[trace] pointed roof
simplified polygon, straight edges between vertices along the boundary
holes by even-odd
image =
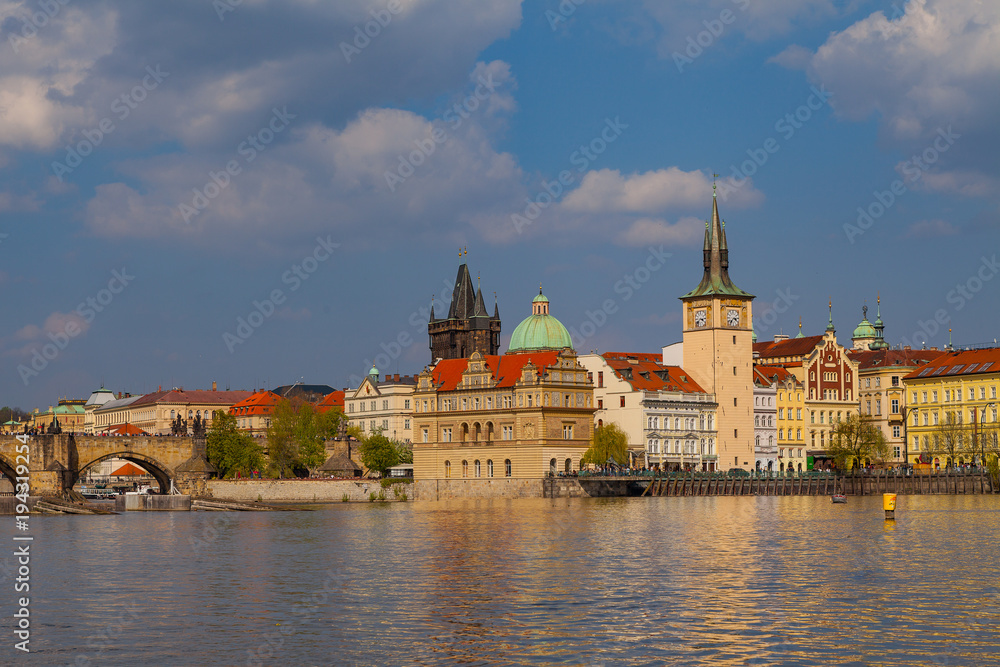
[[[752,295],[735,286],[731,280],[728,273],[729,262],[728,255],[728,246],[725,234],[724,224],[720,219],[715,192],[713,190],[713,207],[712,220],[710,224],[706,222],[706,229],[703,250],[704,275],[698,286],[690,292],[679,298],[683,299],[708,295],[732,296],[748,298],[754,298]]]
[[[448,319],[468,319],[473,315],[475,303],[475,290],[473,286],[467,264],[463,263],[459,267],[448,315]]]
[[[112,471],[111,476],[149,476],[149,473],[145,470],[130,462],[123,465],[113,472]]]

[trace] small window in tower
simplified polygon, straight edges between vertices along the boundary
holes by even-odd
[[[734,398],[734,407],[737,407],[737,402],[738,400],[735,396]]]
[[[733,344],[736,344],[736,337],[737,336],[733,335]]]
[[[626,402],[625,396],[620,396],[620,407],[625,407],[625,400]]]

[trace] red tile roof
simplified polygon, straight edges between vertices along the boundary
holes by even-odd
[[[660,391],[680,391],[688,393],[705,393],[704,389],[680,367],[662,365],[662,353],[640,353],[611,352],[600,355],[615,372],[618,377],[628,382],[633,390]]]
[[[150,434],[130,423],[126,423],[124,424],[114,425],[106,427],[102,432],[110,435],[133,436],[147,436]]]
[[[935,378],[960,375],[967,376],[985,373],[1000,373],[1000,348],[988,348],[984,349],[948,352],[937,357],[922,367],[910,372],[903,380],[923,379],[933,377]]]
[[[791,338],[781,341],[759,342],[753,345],[754,352],[761,358],[800,356],[809,355],[823,339],[822,335],[797,338]]]
[[[181,389],[175,390],[171,390],[154,392],[143,396],[130,405],[132,406],[147,405],[160,403],[181,404],[201,404],[231,406],[253,395],[248,391],[226,391],[196,390],[186,391]]]
[[[346,392],[341,390],[336,390],[325,396],[321,402],[317,404],[317,412],[324,413],[332,409],[339,409],[340,411],[344,411],[345,401],[345,396]]]
[[[113,476],[147,476],[150,474],[143,469],[131,463],[127,463],[110,474]]]
[[[255,415],[270,414],[275,406],[282,398],[276,394],[267,390],[254,393],[230,407],[229,414],[250,415]]]
[[[523,368],[530,362],[538,367],[538,374],[542,375],[544,369],[555,364],[560,351],[555,350],[516,354],[494,355],[483,355],[484,362],[490,370],[497,387],[512,387],[521,377]],[[438,391],[452,391],[456,389],[468,365],[468,358],[440,360],[432,371],[432,380]]]
[[[913,349],[907,350],[882,349],[882,350],[849,351],[848,356],[858,364],[859,370],[863,370],[875,368],[898,367],[918,367],[930,362],[942,355],[948,353],[944,350],[917,350]]]
[[[754,367],[754,383],[769,386],[775,382],[783,382],[791,378],[797,381],[796,376],[780,365],[758,365]]]

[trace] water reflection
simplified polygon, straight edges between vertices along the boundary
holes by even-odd
[[[894,523],[883,520],[880,498],[853,498],[846,506],[811,497],[576,499],[325,506],[312,513],[208,513],[130,514],[114,517],[40,517],[33,570],[33,652],[26,664],[120,664],[334,664],[338,665],[541,664],[590,665],[635,664],[950,664],[996,664],[1000,594],[997,544],[999,499],[987,496],[900,496]]]

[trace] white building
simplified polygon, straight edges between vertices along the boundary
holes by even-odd
[[[777,417],[777,384],[755,370],[754,377],[754,414],[755,436],[754,446],[755,456],[755,465],[757,470],[778,470]]]
[[[676,469],[715,470],[716,466],[716,409],[715,396],[706,393],[680,366],[668,366],[661,363],[662,355],[654,353],[605,353],[581,355],[578,360],[587,369],[594,386],[595,424],[615,423],[627,433],[632,465]]]
[[[373,368],[356,390],[347,392],[345,399],[345,409],[350,425],[359,427],[363,433],[369,433],[379,430],[388,438],[402,442],[412,442],[412,399],[416,384],[416,380],[413,376],[385,375],[385,379],[380,381],[378,368]]]

